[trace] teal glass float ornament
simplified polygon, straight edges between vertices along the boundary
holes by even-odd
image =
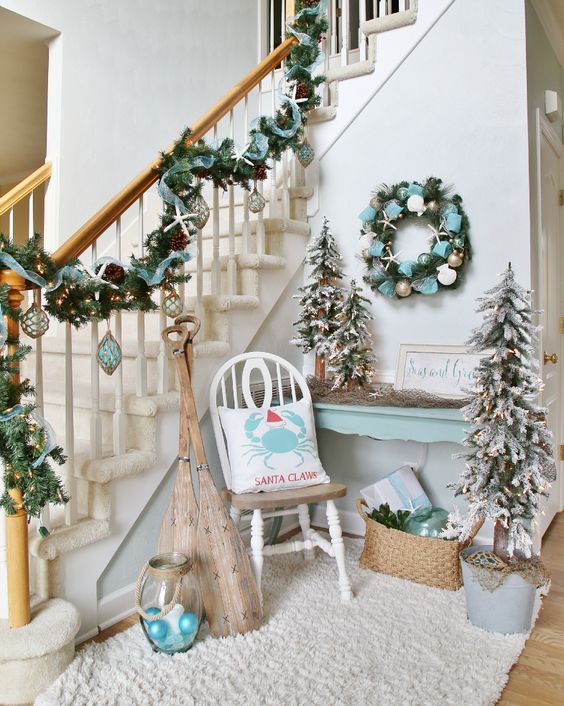
[[[186,556],[180,553],[173,552],[156,555],[145,566],[137,582],[136,595],[136,608],[140,616],[140,624],[154,652],[170,654],[187,651],[194,644],[202,619],[202,600],[198,582],[190,562]]]
[[[122,358],[122,354],[120,346],[118,342],[113,336],[110,330],[108,330],[98,345],[97,354],[97,359],[98,363],[104,372],[108,375],[112,375],[120,364]]]
[[[408,199],[407,198],[409,194],[408,189],[409,188],[403,186],[398,189],[397,194],[398,198],[402,200]]]
[[[21,327],[25,334],[31,338],[35,339],[40,337],[49,329],[49,317],[43,309],[34,302],[31,305],[22,316],[20,321]]]
[[[313,148],[307,140],[305,140],[298,149],[296,154],[299,161],[302,166],[306,168],[311,164],[315,156],[315,152]]]
[[[417,260],[420,265],[427,266],[431,261],[432,257],[430,253],[423,253],[418,256]]]
[[[448,519],[448,512],[441,508],[437,507],[432,508],[426,507],[415,511],[411,515],[406,521],[404,527],[404,531],[417,536],[437,538],[446,527]]]

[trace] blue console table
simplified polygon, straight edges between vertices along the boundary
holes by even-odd
[[[470,425],[464,420],[460,409],[446,408],[409,408],[338,404],[329,404],[317,401],[314,405],[315,422],[318,429],[328,429],[344,434],[354,434],[380,440],[409,440],[427,443],[434,442],[446,442],[461,443],[464,437],[463,430]]]

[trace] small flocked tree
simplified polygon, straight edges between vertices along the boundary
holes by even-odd
[[[552,436],[546,425],[546,410],[535,403],[542,388],[542,382],[537,374],[536,349],[538,327],[534,325],[529,292],[517,283],[510,264],[500,283],[486,292],[486,297],[479,299],[478,311],[484,314],[483,324],[474,330],[467,343],[473,352],[492,351],[492,355],[482,359],[475,372],[475,387],[471,401],[463,410],[466,419],[472,422],[472,428],[467,434],[464,443],[469,449],[465,455],[466,469],[455,486],[455,494],[465,495],[469,504],[469,514],[458,528],[460,538],[467,537],[471,526],[480,516],[494,520],[494,552],[505,561],[517,550],[527,557],[531,555],[531,523],[538,509],[540,496],[547,495],[550,481],[555,477]]]
[[[337,326],[331,338],[329,364],[335,372],[334,389],[346,387],[363,387],[369,384],[374,373],[373,368],[374,356],[372,350],[372,339],[366,324],[373,318],[365,306],[370,301],[363,296],[361,287],[357,286],[355,280],[351,280],[349,295],[338,305],[336,320]]]
[[[342,258],[336,245],[335,239],[329,227],[329,220],[325,218],[320,234],[308,248],[306,262],[311,268],[310,283],[299,289],[300,295],[297,295],[301,309],[300,318],[293,324],[298,327],[296,335],[291,341],[306,353],[314,351],[316,355],[315,376],[322,381],[325,377],[325,359],[329,352],[330,339],[337,327],[336,317],[339,304],[343,296],[343,291],[339,283],[343,275],[341,262]]]

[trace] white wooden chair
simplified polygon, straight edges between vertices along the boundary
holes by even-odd
[[[352,598],[351,585],[346,571],[344,546],[339,515],[334,500],[347,494],[346,485],[330,483],[279,491],[236,494],[231,491],[231,467],[217,406],[233,408],[268,409],[274,400],[276,404],[288,404],[302,398],[311,403],[311,395],[304,379],[297,369],[279,356],[261,352],[252,352],[235,356],[224,364],[215,375],[210,387],[210,411],[221,465],[227,488],[222,491],[223,496],[231,505],[230,515],[238,527],[242,511],[252,511],[251,530],[251,560],[259,589],[264,556],[303,551],[305,559],[313,559],[315,547],[319,547],[336,560],[341,599],[346,602]],[[303,540],[293,540],[269,546],[264,546],[264,519],[298,514]],[[309,504],[325,502],[331,543],[310,527]]]

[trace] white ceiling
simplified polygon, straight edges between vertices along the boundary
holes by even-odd
[[[0,7],[0,186],[15,182],[38,167],[45,159],[47,105],[48,40],[57,34],[53,30]]]

